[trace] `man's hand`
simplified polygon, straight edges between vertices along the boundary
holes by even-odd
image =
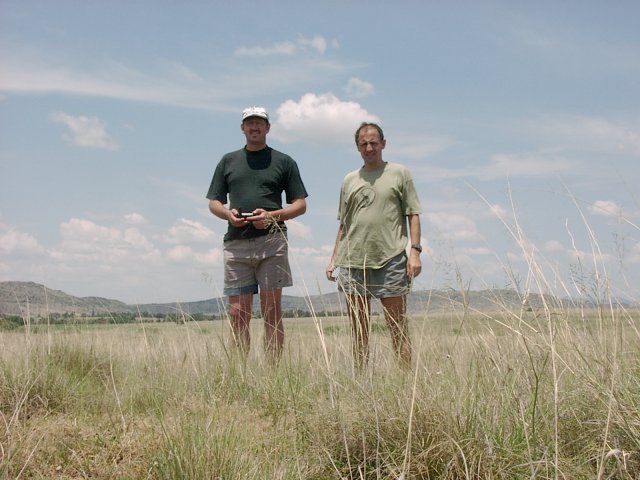
[[[419,252],[413,249],[412,248],[408,258],[407,265],[407,274],[409,279],[413,279],[418,276],[421,272],[422,268],[420,256]]]
[[[326,271],[326,276],[329,281],[333,281],[334,283],[336,280],[336,276],[335,278],[334,273],[335,267],[333,263],[331,263],[327,266]]]
[[[266,229],[271,227],[275,220],[274,217],[269,214],[269,212],[261,208],[258,208],[252,212],[253,216],[247,218],[247,220],[253,224],[256,229]]]
[[[250,223],[250,219],[254,217],[244,217],[235,209],[229,209],[228,212],[228,221],[235,227],[240,228],[245,226]]]

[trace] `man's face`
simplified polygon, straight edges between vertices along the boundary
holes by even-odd
[[[241,128],[246,138],[248,143],[262,143],[266,141],[266,136],[269,131],[270,126],[265,119],[258,117],[250,117],[241,124]]]
[[[385,141],[380,141],[377,129],[373,127],[364,127],[359,133],[357,147],[366,165],[372,166],[376,166],[382,163],[382,151],[385,147]]]

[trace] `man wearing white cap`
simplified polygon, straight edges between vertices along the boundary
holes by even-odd
[[[293,285],[288,258],[288,246],[285,222],[305,213],[307,192],[302,181],[296,162],[289,156],[268,146],[266,140],[270,127],[268,112],[263,107],[250,107],[243,110],[241,128],[247,143],[242,149],[225,154],[217,165],[207,194],[210,212],[229,223],[224,239],[224,293],[229,299],[229,314],[235,345],[245,359],[250,349],[250,335],[249,328],[252,312],[254,294],[260,293],[261,310],[265,328],[265,350],[270,360],[275,362],[280,358],[284,341],[281,304],[282,288]],[[282,196],[284,191],[287,205],[283,207]]]

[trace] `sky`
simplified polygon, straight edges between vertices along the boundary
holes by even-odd
[[[382,158],[408,166],[422,203],[423,274],[414,281],[413,290],[509,288],[581,297],[640,298],[640,28],[640,3],[633,1],[448,2],[422,1],[157,1],[0,0],[0,281],[33,281],[76,296],[101,296],[135,304],[197,301],[222,296],[222,238],[227,226],[208,211],[206,195],[215,166],[224,153],[242,148],[241,110],[249,105],[265,106],[272,116],[268,145],[295,158],[309,194],[306,214],[288,222],[290,258],[295,284],[283,293],[300,296],[333,292],[336,288],[324,275],[336,235],[338,194],[343,177],[363,164],[352,137],[362,121],[379,122],[388,141]]]

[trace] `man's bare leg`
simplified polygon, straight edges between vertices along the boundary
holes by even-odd
[[[264,337],[264,342],[265,352],[271,362],[277,363],[281,356],[284,343],[284,329],[282,319],[281,298],[282,300],[282,289],[273,289],[260,292],[261,308],[265,328]]]
[[[384,310],[385,317],[391,337],[393,348],[398,361],[403,369],[411,368],[411,346],[408,329],[408,323],[406,319],[406,296],[400,296],[398,297],[390,297],[381,299]]]
[[[352,352],[355,364],[358,369],[365,367],[368,363],[369,353],[370,313],[370,303],[368,297],[360,295],[348,295],[347,299],[349,316],[351,321],[352,347]]]
[[[253,293],[248,293],[229,297],[229,315],[233,338],[234,345],[245,360],[250,350],[250,332],[249,327],[252,314],[253,300]]]

